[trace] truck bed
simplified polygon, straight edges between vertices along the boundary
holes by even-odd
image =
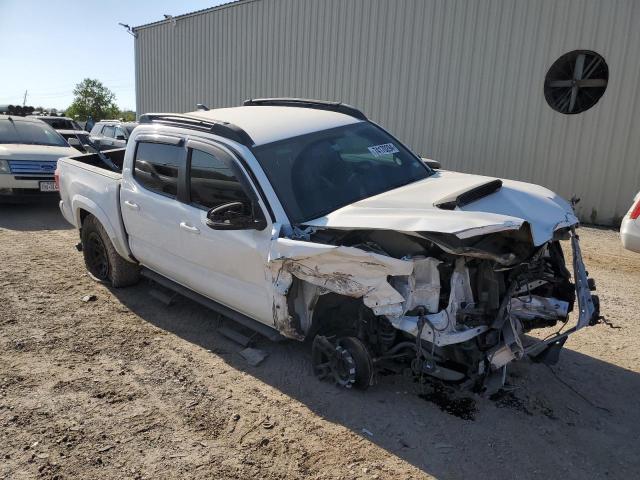
[[[71,157],[67,157],[68,160],[72,160],[80,163],[113,172],[117,173],[121,173],[125,155],[126,148],[118,148],[120,149],[104,150],[99,154],[95,153],[82,154]],[[109,168],[100,158],[100,154],[105,156],[109,158],[117,168],[117,171]]]
[[[98,154],[82,154],[59,159],[57,171],[59,180],[61,201],[60,208],[66,220],[79,229],[83,218],[87,214],[91,214],[98,218],[109,236],[117,252],[124,258],[130,258],[130,253],[120,207],[120,189],[122,177],[122,170],[126,149],[116,149],[102,152],[113,162],[116,169],[109,168],[100,158]]]

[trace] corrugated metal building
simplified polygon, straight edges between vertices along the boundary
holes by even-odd
[[[542,184],[566,196],[580,196],[579,212],[583,220],[611,224],[624,214],[640,185],[640,60],[640,1],[633,0],[244,0],[135,28],[137,112],[191,112],[197,102],[216,107],[239,105],[247,97],[291,96],[344,101],[358,107],[411,146],[415,152],[438,160],[448,169],[512,178]],[[556,63],[555,85],[549,68],[563,55],[576,50],[591,50],[602,56],[608,67],[608,80],[598,79],[580,83],[580,95],[571,101],[576,78],[588,78],[592,57],[571,57],[566,65]],[[553,109],[545,97],[545,83],[565,90],[556,96],[556,108],[575,111],[599,88],[604,93],[597,103],[582,113],[565,114]]]

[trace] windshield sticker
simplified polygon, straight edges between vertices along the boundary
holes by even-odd
[[[386,144],[371,146],[367,149],[376,157],[389,154],[399,153],[399,151],[394,144],[390,143]]]

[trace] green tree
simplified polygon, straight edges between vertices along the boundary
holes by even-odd
[[[72,103],[66,111],[67,116],[73,118],[77,115],[77,119],[85,122],[90,115],[96,121],[103,119],[109,119],[116,118],[120,112],[115,102],[115,94],[106,87],[98,80],[86,78],[73,89],[74,99]]]
[[[134,111],[128,110],[124,110],[119,112],[118,118],[122,119],[124,121],[128,122],[132,122],[136,121],[136,114]]]

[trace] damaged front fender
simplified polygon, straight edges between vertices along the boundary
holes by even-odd
[[[294,277],[318,287],[318,294],[332,292],[354,298],[362,298],[365,305],[377,315],[397,316],[402,314],[404,297],[388,283],[387,278],[391,276],[409,276],[413,271],[413,262],[397,259],[351,247],[328,245],[283,238],[279,238],[272,243],[269,261],[269,267],[274,287],[274,323],[276,328],[286,336],[299,339],[304,336],[303,328],[297,327],[287,302],[287,296],[292,285]]]

